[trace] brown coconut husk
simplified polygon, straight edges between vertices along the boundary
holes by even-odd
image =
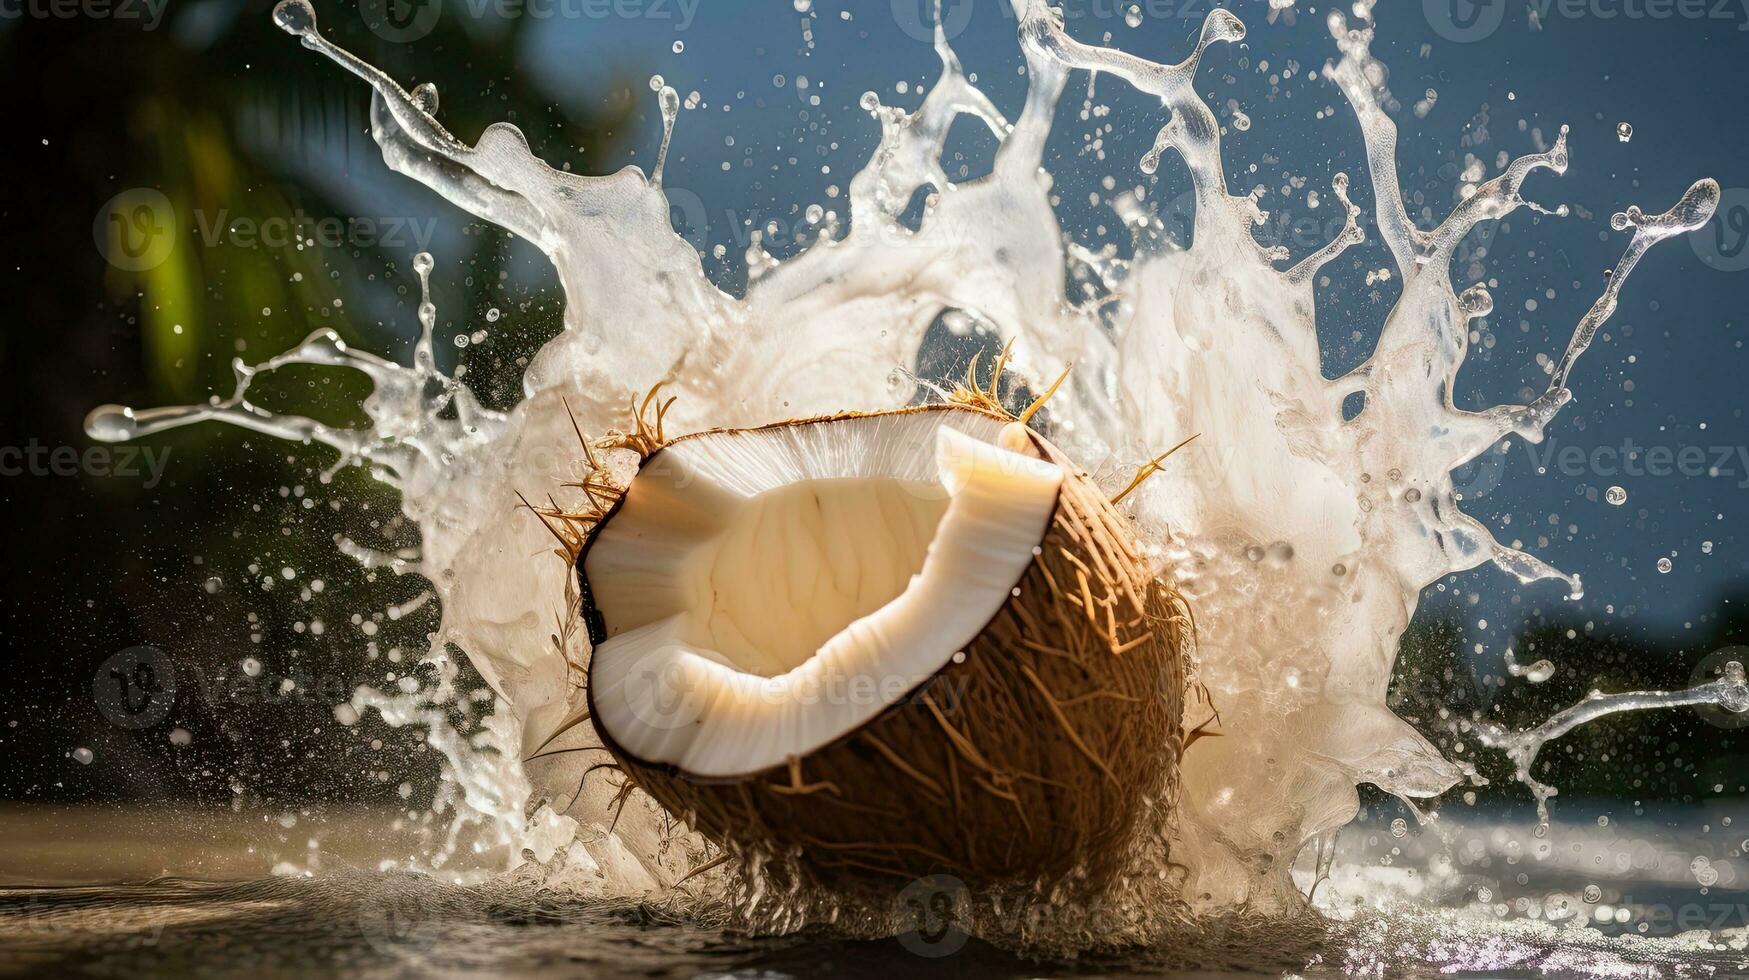
[[[1097,892],[1125,870],[1145,834],[1151,861],[1161,861],[1165,827],[1176,791],[1190,614],[1178,594],[1149,572],[1129,526],[1093,482],[1047,440],[1028,429],[1033,450],[1067,472],[1047,533],[1011,597],[957,659],[864,726],[805,756],[734,780],[705,780],[635,757],[597,724],[597,734],[630,783],[726,852],[763,863],[774,858],[805,884],[848,893],[938,874],[951,875],[974,887],[1050,884]],[[593,513],[576,515],[540,510],[578,570],[581,613],[595,643],[606,635],[582,567],[596,529],[610,521],[623,495],[603,485],[589,485]],[[948,405],[919,406],[899,411],[969,411],[1029,422],[1043,397],[1019,417],[1002,410],[991,389],[961,388]],[[639,409],[634,431],[613,445],[637,450],[646,464],[668,444]],[[776,424],[819,424],[848,416]],[[592,701],[574,722],[595,716]]]

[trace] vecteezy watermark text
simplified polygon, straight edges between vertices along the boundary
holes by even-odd
[[[357,216],[344,218],[311,216],[300,208],[287,215],[266,216],[234,215],[227,207],[211,211],[199,208],[183,215],[163,192],[150,188],[133,188],[114,195],[99,211],[93,224],[93,237],[101,254],[116,268],[139,273],[156,267],[172,257],[179,235],[192,227],[200,243],[209,249],[225,245],[248,249],[379,247],[399,251],[427,251],[436,233],[438,219],[396,215]]]
[[[1561,445],[1551,438],[1541,446],[1524,444],[1538,471],[1567,477],[1692,478],[1735,479],[1738,489],[1749,489],[1749,445],[1641,445],[1629,438],[1616,445],[1593,446]]]
[[[379,246],[395,249],[425,251],[436,233],[437,218],[429,218],[422,222],[408,217],[337,217],[315,218],[298,209],[289,216],[258,219],[246,216],[232,217],[226,208],[211,214],[197,209],[194,213],[197,228],[204,244],[211,248],[226,243],[243,248],[283,248],[301,246],[337,247],[350,246],[366,247]]]
[[[672,23],[674,31],[684,31],[692,26],[703,0],[454,0],[448,5],[471,19],[592,20],[642,20]],[[409,43],[425,37],[436,27],[445,8],[445,0],[361,0],[360,13],[368,28],[378,36],[393,43]]]
[[[1530,0],[1526,3],[1515,0],[1423,0],[1424,17],[1436,33],[1447,40],[1462,43],[1481,41],[1495,33],[1503,23],[1509,8],[1526,13],[1533,23],[1546,24],[1558,20],[1591,20],[1636,22],[1682,20],[1734,23],[1738,31],[1749,31],[1749,0]]]
[[[142,485],[147,489],[156,488],[169,461],[170,449],[132,446],[91,446],[80,448],[68,445],[50,446],[33,439],[22,445],[0,446],[0,477],[49,476],[66,478],[80,476],[131,478],[146,477]]]
[[[339,673],[312,673],[298,668],[282,675],[267,673],[257,661],[229,669],[187,662],[179,664],[156,647],[142,645],[123,649],[104,660],[93,672],[91,694],[100,713],[113,724],[128,729],[147,729],[163,721],[175,704],[204,703],[209,710],[242,710],[302,703],[331,706],[345,702],[369,678]]]
[[[0,21],[23,20],[63,20],[88,19],[139,22],[145,30],[157,29],[169,0],[0,0]]]

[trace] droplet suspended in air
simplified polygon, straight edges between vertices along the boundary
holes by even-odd
[[[316,16],[312,7],[306,0],[284,0],[273,9],[273,18],[277,26],[288,33],[299,35],[313,33],[316,28]]]
[[[1605,495],[1605,499],[1608,504],[1615,506],[1621,506],[1627,501],[1628,497],[1627,491],[1622,487],[1617,484],[1608,488]]]
[[[1633,135],[1633,126],[1625,121],[1617,123],[1616,132],[1619,141],[1623,143],[1629,143]]]
[[[1673,565],[1669,557],[1659,558],[1656,564],[1657,571],[1661,574],[1668,574],[1672,569]]]

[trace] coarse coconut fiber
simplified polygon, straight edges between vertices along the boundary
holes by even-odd
[[[628,781],[725,852],[724,859],[838,895],[879,894],[925,876],[948,875],[975,889],[1092,897],[1138,874],[1162,877],[1180,754],[1190,616],[1180,597],[1151,571],[1124,518],[1095,483],[1028,424],[1044,398],[1017,417],[1001,407],[993,380],[988,389],[961,387],[946,403],[872,415],[848,414],[666,439],[654,395],[636,413],[636,427],[609,445],[638,454],[635,476],[615,482],[586,443],[591,512],[541,511],[577,571],[578,612],[592,643],[584,708],[564,728],[588,719]],[[1040,491],[1014,489],[1000,477],[943,477],[949,496],[921,532],[926,548],[896,598],[883,594],[800,662],[754,671],[695,642],[640,640],[659,628],[616,620],[655,618],[643,612],[700,544],[728,536],[715,525],[672,541],[638,529],[657,520],[698,524],[713,501],[676,503],[711,474],[685,455],[708,440],[733,447],[710,458],[764,467],[762,440],[915,441],[931,431],[941,446],[977,443],[981,470],[1049,477],[1039,527],[991,530],[1007,511],[954,521],[983,490],[1002,502]],[[951,526],[977,538],[964,548],[1004,589],[981,607],[979,595],[946,596],[947,620],[976,617],[969,637],[926,619],[910,633],[880,627],[878,617],[930,588],[953,592]],[[861,629],[883,641],[925,637],[899,652],[825,663]],[[796,676],[821,671],[854,672],[808,689],[816,696],[793,705]],[[872,707],[834,705],[859,690],[877,693]],[[637,573],[618,574],[630,560],[602,555],[637,553]],[[861,461],[880,452],[864,447],[838,456]],[[742,750],[740,738],[777,744]],[[740,584],[705,585],[705,594]]]

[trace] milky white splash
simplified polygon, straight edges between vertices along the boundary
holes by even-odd
[[[1361,122],[1380,231],[1403,287],[1367,362],[1335,380],[1324,377],[1313,316],[1315,272],[1363,236],[1342,174],[1333,183],[1348,220],[1330,244],[1285,269],[1286,251],[1258,246],[1251,229],[1264,218],[1253,199],[1229,195],[1220,164],[1220,125],[1192,86],[1206,50],[1245,36],[1239,18],[1212,11],[1189,58],[1167,65],[1074,40],[1046,0],[1012,0],[1031,86],[1018,119],[1008,121],[968,78],[937,28],[942,74],[914,113],[863,100],[883,132],[878,151],[851,183],[847,231],[833,215],[803,253],[781,262],[752,245],[746,296],[729,296],[706,278],[697,253],[673,231],[661,182],[632,166],[610,176],[580,176],[544,165],[513,125],[494,124],[470,147],[443,129],[430,85],[410,91],[322,37],[306,0],[283,0],[277,23],[372,87],[372,131],[390,166],[543,249],[566,293],[565,329],[527,367],[524,400],[506,414],[486,410],[432,365],[430,299],[420,309],[424,335],[411,368],[349,350],[329,331],[256,368],[239,366],[236,394],[205,406],[137,411],[107,405],[87,422],[93,437],[119,440],[209,418],[336,448],[398,488],[424,539],[417,562],[350,549],[430,578],[444,606],[436,648],[459,647],[500,696],[526,747],[540,745],[582,698],[575,683],[588,646],[575,629],[552,635],[569,602],[567,569],[518,493],[586,508],[561,487],[579,477],[573,418],[592,435],[625,425],[627,405],[660,382],[676,397],[669,431],[905,404],[919,391],[909,374],[929,326],[944,314],[971,319],[1015,344],[1017,370],[1036,382],[1076,365],[1044,422],[1053,438],[1095,474],[1115,478],[1192,433],[1201,438],[1126,502],[1160,564],[1192,601],[1199,632],[1196,680],[1219,715],[1223,737],[1199,740],[1186,756],[1175,858],[1186,897],[1199,906],[1298,907],[1287,869],[1305,844],[1353,818],[1360,782],[1412,799],[1439,794],[1463,774],[1384,704],[1397,646],[1422,589],[1444,575],[1491,561],[1526,584],[1552,578],[1576,595],[1580,581],[1501,543],[1459,508],[1450,472],[1511,435],[1534,442],[1571,395],[1565,384],[1647,248],[1708,221],[1720,189],[1703,179],[1660,215],[1629,208],[1612,222],[1632,237],[1605,290],[1578,325],[1545,393],[1528,404],[1460,412],[1450,396],[1473,322],[1493,309],[1486,289],[1451,282],[1452,256],[1471,229],[1526,206],[1520,187],[1534,172],[1569,166],[1565,131],[1550,150],[1514,160],[1429,231],[1409,219],[1395,173],[1395,125],[1385,111],[1367,4],[1327,18],[1340,58],[1322,70],[1340,86]],[[1195,184],[1194,246],[1176,244],[1139,191],[1114,202],[1134,239],[1128,259],[1067,243],[1051,207],[1042,154],[1060,96],[1076,70],[1108,74],[1159,100],[1168,118],[1139,169],[1152,174],[1167,151],[1181,156]],[[590,786],[567,813],[579,823],[573,858],[600,866],[626,892],[674,881],[699,854],[670,844],[665,815],[635,806],[609,831],[609,787]],[[268,413],[246,400],[252,377],[288,362],[353,367],[374,380],[369,429],[341,430]],[[518,828],[535,791],[507,744],[491,766],[453,753],[474,807]],[[988,177],[953,184],[939,162],[951,123],[972,115],[1001,141]],[[572,753],[529,768],[563,806],[584,766]],[[541,809],[539,856],[562,850],[572,825]],[[1492,740],[1525,759],[1568,726],[1550,729]],[[918,227],[900,219],[919,188],[933,189]],[[1694,697],[1739,697],[1741,672]],[[675,119],[671,89],[663,91],[664,148]],[[412,720],[405,703],[359,696]],[[1648,698],[1587,711],[1652,707]]]

